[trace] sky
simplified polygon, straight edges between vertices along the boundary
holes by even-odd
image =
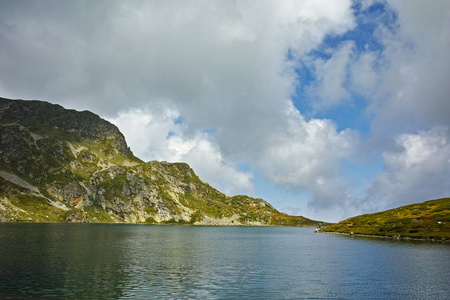
[[[44,100],[78,110],[90,110],[118,126],[136,156],[146,161],[188,162],[201,179],[228,195],[244,194],[265,199],[281,211],[314,219],[335,222],[358,214],[375,212],[413,203],[450,196],[450,2],[446,0],[416,1],[349,1],[345,0],[249,1],[188,1],[40,0],[20,1],[0,0],[0,97]]]

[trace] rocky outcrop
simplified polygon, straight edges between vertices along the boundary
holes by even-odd
[[[187,223],[207,225],[277,225],[316,226],[323,223],[310,220],[303,217],[294,217],[280,213],[264,200],[241,195],[229,197],[200,180],[193,170],[186,163],[149,162],[145,163],[134,156],[117,127],[89,111],[79,112],[41,101],[25,101],[0,98],[0,200],[0,221],[76,222],[180,223]]]

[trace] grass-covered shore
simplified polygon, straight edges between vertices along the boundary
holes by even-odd
[[[319,230],[321,232],[360,235],[382,237],[408,238],[415,239],[438,240],[450,241],[450,198],[443,198],[405,206],[381,212],[362,215],[350,218]]]

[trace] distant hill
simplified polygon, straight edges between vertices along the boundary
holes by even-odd
[[[25,101],[0,98],[0,222],[115,222],[138,223],[185,223],[209,225],[257,225],[322,226],[327,223],[312,220],[299,216],[290,216],[279,212],[266,201],[241,195],[229,197],[203,182],[186,163],[144,162],[135,156],[127,145],[124,137],[117,127],[89,111],[80,112],[42,101]]]
[[[321,232],[370,235],[376,236],[403,237],[419,239],[434,239],[450,241],[450,198],[443,198],[405,206],[377,213],[362,215],[350,218],[333,225],[320,229]]]

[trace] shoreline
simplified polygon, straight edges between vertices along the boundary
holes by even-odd
[[[366,237],[371,238],[388,239],[397,240],[414,241],[433,242],[450,243],[450,239],[442,238],[438,239],[432,238],[425,238],[427,237],[420,238],[412,237],[397,235],[388,236],[388,235],[383,236],[381,235],[372,235],[368,234],[352,233],[336,232],[332,232],[322,231],[320,230],[315,232],[320,233],[322,233],[340,235],[348,236],[353,237]]]
[[[122,225],[144,225],[167,226],[185,226],[208,227],[285,227],[308,228],[314,228],[317,226],[311,225],[300,225],[296,226],[292,225],[283,225],[251,224],[214,224],[192,223],[173,222],[161,223],[148,223],[116,222],[47,222],[25,221],[0,221],[0,225],[3,224],[75,224],[73,225],[82,224],[99,224]]]

